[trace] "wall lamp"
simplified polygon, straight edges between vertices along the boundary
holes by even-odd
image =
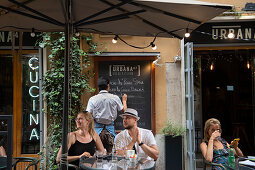
[[[182,58],[180,58],[182,57],[178,55],[174,57],[174,62],[177,63],[175,62],[180,62]]]
[[[160,55],[158,55],[156,60],[153,61],[153,64],[157,66],[161,66],[160,67],[164,64],[160,64],[158,63],[161,58],[160,59]]]

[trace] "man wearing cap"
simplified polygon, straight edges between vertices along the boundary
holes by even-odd
[[[88,102],[86,111],[93,113],[92,114],[95,121],[95,129],[96,131],[99,135],[103,144],[106,149],[108,153],[111,153],[113,145],[114,139],[116,135],[114,127],[114,122],[117,117],[117,112],[121,110],[122,114],[127,107],[127,96],[125,93],[122,97],[122,103],[120,99],[117,95],[116,95],[109,93],[110,87],[108,78],[100,77],[97,82],[98,88],[100,93],[96,95],[91,97]]]
[[[134,149],[139,157],[145,157],[145,158],[149,157],[155,160],[157,160],[159,152],[156,143],[154,136],[150,130],[145,129],[137,127],[137,122],[140,118],[139,116],[138,118],[138,113],[135,109],[127,108],[124,113],[120,115],[123,119],[123,125],[125,129],[125,130],[120,132],[115,138],[115,143],[118,154],[122,155],[124,150],[127,150]]]

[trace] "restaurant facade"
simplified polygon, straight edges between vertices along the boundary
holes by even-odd
[[[223,17],[217,17],[209,22],[202,25],[197,29],[193,31],[189,41],[194,42],[194,99],[195,103],[194,108],[196,136],[196,156],[198,159],[202,157],[199,145],[202,141],[203,137],[203,132],[204,122],[211,117],[217,118],[221,122],[223,131],[222,135],[227,141],[229,143],[235,138],[240,138],[239,146],[245,155],[251,155],[255,153],[255,129],[254,90],[255,86],[254,85],[255,37],[255,18],[251,16],[247,17],[221,16]]]
[[[141,119],[138,126],[150,129],[154,133],[159,147],[160,153],[157,163],[157,169],[165,169],[164,142],[161,130],[168,120],[181,124],[187,128],[187,135],[190,131],[194,136],[184,135],[183,140],[183,169],[192,169],[190,162],[194,162],[192,152],[196,151],[196,157],[200,154],[199,145],[203,137],[203,128],[205,120],[211,117],[218,118],[222,124],[224,138],[229,142],[236,137],[240,138],[240,146],[246,155],[254,153],[254,125],[254,64],[255,60],[254,35],[254,20],[228,20],[221,19],[206,23],[192,32],[191,37],[185,42],[193,42],[194,51],[191,44],[187,45],[183,40],[172,38],[157,38],[155,42],[156,50],[150,48],[140,49],[133,48],[122,42],[112,43],[114,36],[94,35],[94,40],[99,43],[104,43],[108,50],[102,49],[103,53],[98,56],[90,55],[91,69],[95,74],[95,78],[90,79],[90,85],[96,89],[96,78],[102,75],[108,76],[111,82],[111,92],[120,96],[124,93],[128,93],[128,106],[138,110]],[[31,41],[31,36],[24,33],[22,43],[20,43],[19,34],[15,34],[15,44],[13,45],[13,39],[10,32],[0,32],[0,39],[1,46],[0,51],[1,73],[1,99],[0,114],[13,114],[13,156],[29,156],[36,157],[40,147],[47,141],[44,137],[47,133],[47,122],[42,113],[41,83],[43,71],[47,70],[46,58],[47,54],[45,49],[34,48],[35,40]],[[124,40],[135,46],[147,46],[154,39],[148,37],[122,36]],[[189,61],[191,71],[193,62],[194,75],[187,81],[185,67],[186,69],[185,51],[190,51],[195,62]],[[194,96],[194,114],[187,104],[187,96],[191,98]],[[92,94],[84,94],[81,100],[85,107],[89,98]],[[187,95],[187,82],[193,84],[192,78],[194,82],[194,87],[191,86],[191,94]],[[86,50],[88,45],[85,41],[81,41],[81,48]],[[121,119],[117,119],[117,125],[120,131],[122,126]],[[233,39],[225,38],[232,32],[236,37]],[[188,110],[193,118],[189,119]],[[194,144],[195,148],[189,148]],[[14,51],[11,46],[15,46]]]

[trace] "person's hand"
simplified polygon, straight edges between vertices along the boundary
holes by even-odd
[[[221,136],[221,132],[220,134],[219,130],[217,130],[213,132],[210,138],[210,139],[215,140],[216,138]]]
[[[122,101],[127,101],[127,95],[125,94],[123,94],[122,99]]]
[[[141,143],[141,139],[138,128],[137,129],[137,141],[139,145]]]
[[[238,141],[231,141],[231,144],[235,150],[238,146],[239,144],[239,142]]]
[[[81,155],[80,156],[80,157],[84,156],[88,157],[92,157],[89,152],[85,152]]]
[[[139,135],[138,130],[138,128],[133,128],[131,131],[130,136],[132,137],[132,141],[135,143],[136,143],[138,139],[138,133]]]

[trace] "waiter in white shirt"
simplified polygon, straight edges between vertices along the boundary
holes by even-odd
[[[125,93],[122,97],[122,103],[120,99],[117,95],[116,95],[109,93],[110,89],[109,79],[102,77],[100,77],[97,82],[99,93],[96,95],[91,97],[88,102],[86,111],[93,113],[92,114],[95,121],[95,129],[99,135],[105,148],[106,148],[108,154],[111,153],[114,141],[114,139],[116,135],[114,127],[114,121],[116,120],[117,116],[117,112],[120,111],[123,113],[127,107],[127,96]]]

